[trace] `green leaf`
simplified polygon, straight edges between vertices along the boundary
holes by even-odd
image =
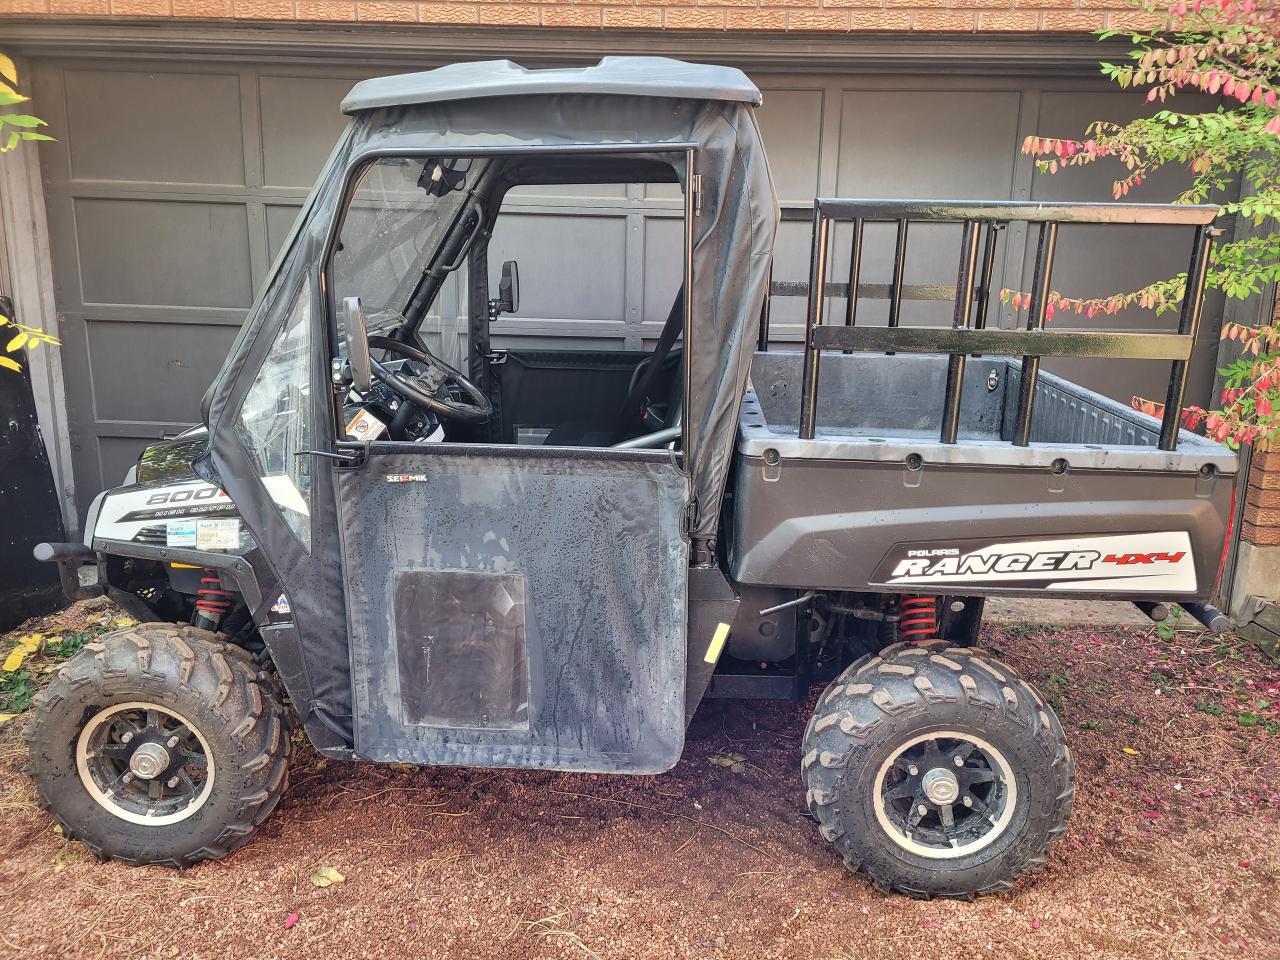
[[[29,98],[0,83],[0,105],[10,105],[27,101]]]
[[[0,114],[0,123],[7,123],[14,126],[29,128],[47,125],[46,122],[34,116],[19,114]]]
[[[35,141],[43,141],[56,142],[56,138],[48,135],[32,131],[23,131],[19,134],[22,140]]]

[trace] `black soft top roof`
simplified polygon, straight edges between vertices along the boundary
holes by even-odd
[[[485,61],[453,64],[429,71],[375,78],[359,82],[342,102],[342,112],[349,114],[384,107],[506,96],[573,94],[605,94],[739,102],[760,105],[761,91],[737,68],[691,63],[660,57],[624,56],[603,58],[596,66],[531,70],[509,61]]]

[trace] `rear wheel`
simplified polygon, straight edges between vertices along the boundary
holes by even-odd
[[[921,897],[967,897],[1009,889],[1017,876],[1044,863],[1048,846],[1065,832],[1074,793],[1074,765],[1057,718],[1029,686],[1005,666],[978,649],[952,647],[939,641],[921,644],[897,644],[855,663],[823,693],[805,736],[802,768],[809,809],[850,869],[866,872],[878,888]]]
[[[286,716],[274,679],[246,652],[222,642],[215,634],[185,626],[150,623],[103,637],[68,662],[36,701],[34,718],[28,730],[32,774],[43,806],[51,811],[67,835],[83,841],[96,855],[135,864],[187,865],[220,857],[244,844],[277,804],[286,786],[289,743]]]

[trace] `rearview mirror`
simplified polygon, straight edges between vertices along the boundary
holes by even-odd
[[[471,158],[446,158],[435,162],[429,161],[425,163],[418,183],[430,196],[443,197],[452,191],[462,189],[472,162]]]
[[[351,385],[360,393],[368,392],[372,383],[372,374],[365,320],[360,298],[356,297],[346,297],[343,302],[342,314],[344,343],[344,349],[350,368],[353,380]]]
[[[491,321],[503,313],[516,313],[519,309],[519,282],[518,265],[516,261],[510,260],[503,263],[498,289],[498,297],[489,301],[489,317]]]

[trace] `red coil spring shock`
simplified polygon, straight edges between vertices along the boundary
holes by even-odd
[[[938,603],[936,597],[926,596],[907,596],[902,599],[899,632],[900,638],[905,641],[915,643],[928,641],[937,638],[939,630],[938,619]]]
[[[232,593],[221,589],[222,585],[217,571],[212,568],[204,568],[200,580],[195,607],[198,619],[207,621],[216,627],[225,613],[230,609]]]

